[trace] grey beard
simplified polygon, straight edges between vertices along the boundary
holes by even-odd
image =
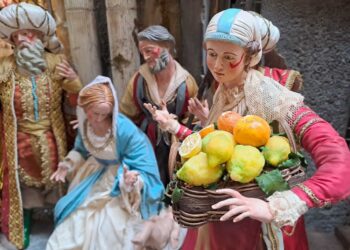
[[[151,73],[155,74],[165,69],[169,62],[170,61],[170,57],[169,53],[165,48],[161,53],[158,59],[156,59],[156,62],[154,67],[150,69]]]
[[[40,39],[38,39],[32,44],[25,43],[23,47],[19,48],[16,48],[14,52],[15,57],[17,66],[35,75],[41,74],[43,72],[47,69],[47,65],[45,60],[44,57],[44,46]]]

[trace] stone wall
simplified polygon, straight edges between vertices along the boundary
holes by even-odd
[[[350,2],[346,0],[326,0],[322,1],[314,0],[292,0],[288,1],[270,0],[264,0],[262,6],[262,14],[280,28],[281,38],[278,45],[279,51],[286,59],[289,67],[298,70],[303,74],[305,102],[323,118],[332,124],[339,133],[344,136],[349,115],[350,83],[350,49],[349,45],[350,37]],[[332,231],[336,225],[350,224],[350,200],[341,203],[328,210],[317,209],[309,211],[306,217],[307,228],[320,231]],[[314,170],[312,163],[312,167],[309,171],[311,175]]]

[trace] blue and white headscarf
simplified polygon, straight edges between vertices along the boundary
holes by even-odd
[[[216,40],[230,42],[239,46],[245,48],[251,43],[255,43],[260,48],[259,52],[253,55],[250,62],[250,66],[252,67],[259,63],[262,53],[267,52],[273,48],[279,39],[279,30],[271,22],[259,15],[253,12],[249,12],[239,9],[230,8],[220,12],[213,16],[209,23],[204,36],[204,42],[211,40]]]

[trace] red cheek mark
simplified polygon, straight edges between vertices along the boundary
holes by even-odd
[[[157,57],[159,57],[161,52],[161,48],[160,47],[156,47],[155,49],[154,47],[153,54]]]
[[[237,63],[232,63],[230,62],[229,64],[231,69],[233,69],[237,67],[242,61],[243,57],[243,53],[240,59]]]

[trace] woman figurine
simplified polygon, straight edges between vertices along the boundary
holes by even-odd
[[[55,208],[55,221],[56,227],[47,244],[47,250],[66,249],[133,249],[132,240],[138,231],[142,221],[158,214],[162,206],[161,202],[163,188],[152,147],[146,135],[142,132],[127,118],[118,112],[118,104],[117,97],[110,78],[99,76],[89,84],[83,88],[79,94],[77,114],[78,118],[79,129],[74,148],[59,164],[58,169],[50,178],[56,181],[64,181],[68,172],[76,171],[67,195],[60,199]]]
[[[303,96],[293,92],[282,86],[271,78],[266,77],[254,68],[261,59],[262,51],[262,37],[257,19],[261,18],[243,10],[237,9],[227,9],[215,15],[211,20],[207,28],[204,38],[204,45],[207,55],[207,64],[209,69],[219,86],[213,98],[213,103],[209,112],[200,104],[192,102],[190,110],[195,111],[204,126],[215,122],[222,112],[232,110],[242,115],[251,114],[260,116],[269,122],[276,120],[285,127],[289,127],[304,149],[309,152],[316,165],[317,170],[313,176],[288,191],[276,192],[265,200],[245,197],[235,190],[227,189],[217,190],[221,194],[226,194],[232,197],[213,205],[213,210],[228,206],[228,212],[222,216],[219,223],[209,223],[197,229],[190,229],[182,249],[272,249],[308,249],[307,240],[302,215],[312,208],[317,207],[328,207],[332,204],[344,199],[350,194],[350,183],[347,179],[350,174],[350,153],[345,141],[329,124],[303,103]],[[146,105],[156,121],[160,122],[162,127],[169,127],[176,128],[175,132],[178,136],[191,133],[176,121],[165,109],[157,110],[150,105]]]

